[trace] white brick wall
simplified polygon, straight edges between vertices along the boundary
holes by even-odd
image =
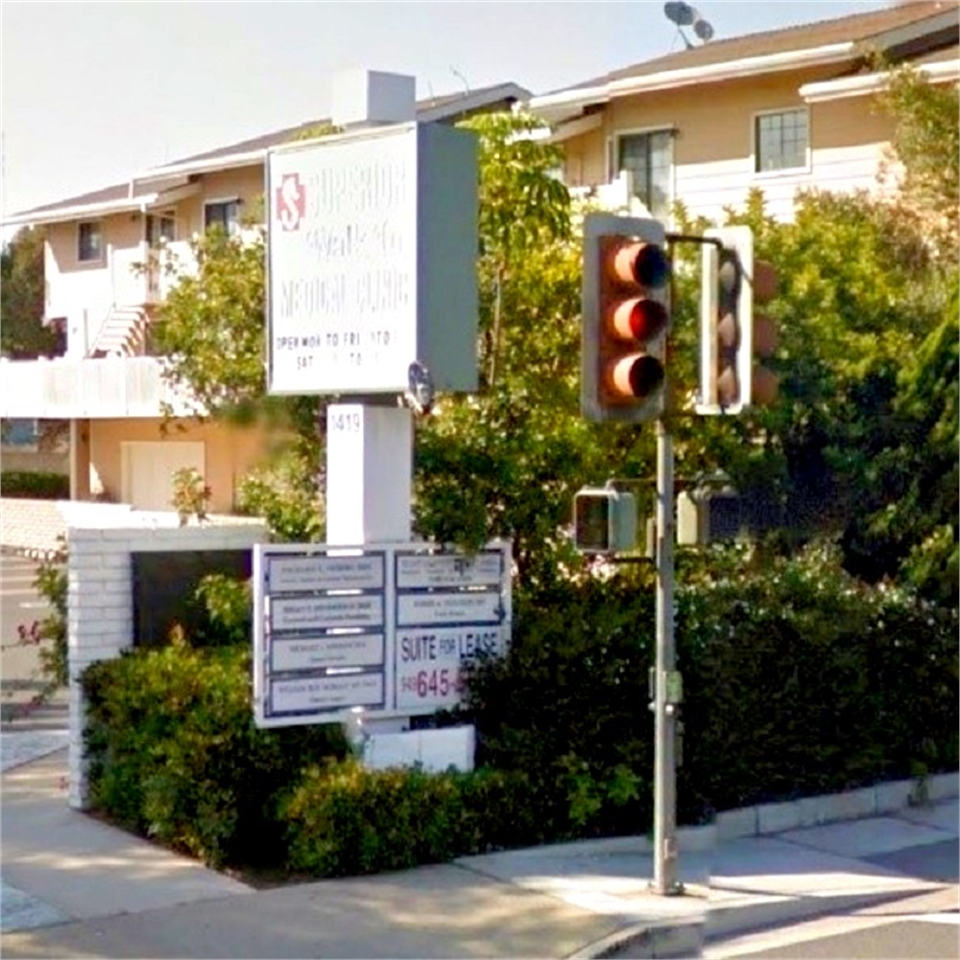
[[[73,525],[68,528],[68,641],[70,678],[69,701],[70,731],[69,756],[69,804],[81,810],[87,803],[87,773],[83,755],[83,734],[86,706],[78,677],[88,665],[96,661],[114,658],[131,646],[133,637],[132,552],[244,549],[267,540],[267,530],[263,522],[237,518],[233,523],[222,517],[214,525],[178,527],[176,514],[119,513],[95,511],[82,520],[100,520],[100,526]]]

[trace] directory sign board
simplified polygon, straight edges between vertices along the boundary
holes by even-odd
[[[511,616],[511,552],[509,543],[498,542],[472,555],[426,543],[370,544],[355,549],[322,545],[258,545],[254,550],[254,692],[256,723],[265,727],[340,721],[351,711],[367,711],[383,716],[410,716],[428,714],[460,703],[465,665],[482,657],[503,655],[509,643]]]

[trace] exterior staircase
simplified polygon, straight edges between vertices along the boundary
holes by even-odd
[[[94,358],[109,356],[143,356],[146,340],[146,334],[149,318],[145,310],[135,307],[113,307],[102,324],[88,354]]]

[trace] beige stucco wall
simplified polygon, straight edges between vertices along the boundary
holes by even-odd
[[[823,68],[781,72],[767,76],[690,86],[614,99],[604,108],[602,127],[564,142],[566,178],[571,187],[606,183],[609,144],[619,134],[660,129],[674,129],[672,198],[682,201],[691,213],[718,219],[724,206],[743,204],[751,187],[763,189],[773,215],[788,217],[797,189],[814,186],[836,190],[872,187],[892,131],[892,122],[877,109],[874,97],[862,96],[809,104],[810,166],[802,170],[760,174],[754,171],[754,118],[758,113],[806,106],[798,91],[802,85],[830,78],[829,70]]]
[[[201,182],[201,192],[181,202],[177,210],[178,237],[185,238],[203,229],[203,206],[205,202],[228,200],[238,198],[242,201],[240,215],[242,220],[255,213],[262,214],[262,209],[257,202],[264,190],[262,165],[257,165],[203,175]]]
[[[94,490],[101,490],[108,500],[121,501],[122,477],[121,443],[125,441],[180,442],[203,442],[207,481],[212,493],[210,509],[215,512],[229,513],[234,509],[237,484],[257,461],[263,450],[263,434],[256,428],[248,429],[183,420],[169,424],[164,434],[162,419],[137,419],[89,420],[91,470]]]

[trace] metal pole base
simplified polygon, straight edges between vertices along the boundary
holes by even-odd
[[[667,884],[665,888],[661,889],[660,885],[655,881],[650,881],[648,887],[651,893],[662,896],[680,896],[685,895],[686,889],[683,883],[679,881],[673,881]]]

